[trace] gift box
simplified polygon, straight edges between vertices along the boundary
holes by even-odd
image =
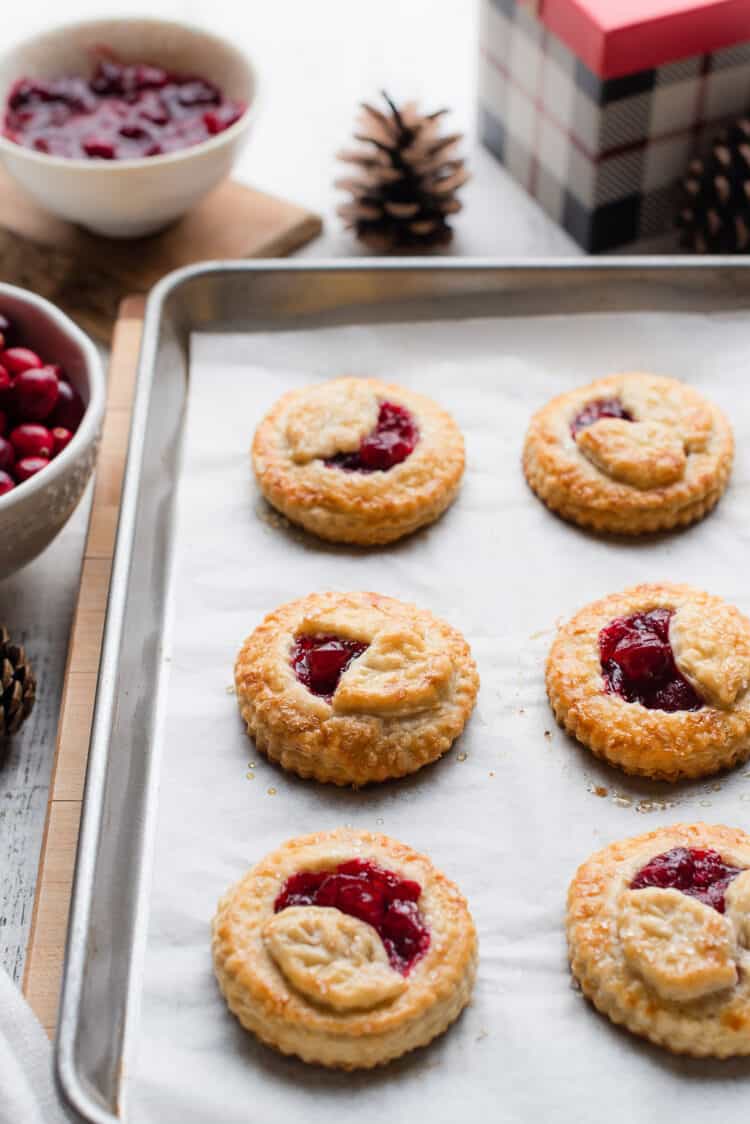
[[[693,155],[704,152],[727,121],[750,109],[750,0],[482,0],[480,63],[480,134],[485,145],[556,221],[587,251],[601,251],[672,230],[677,203],[676,185]]]

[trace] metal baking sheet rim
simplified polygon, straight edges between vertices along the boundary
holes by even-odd
[[[105,621],[69,921],[55,1051],[55,1077],[66,1108],[87,1124],[117,1124],[125,1118],[121,1099],[122,1055],[110,1069],[112,1089],[110,1101],[80,1074],[75,1047],[82,1016],[82,993],[89,942],[92,899],[102,820],[118,676],[145,447],[145,439],[159,345],[167,303],[186,285],[223,275],[296,274],[402,275],[408,273],[450,276],[473,275],[476,281],[505,274],[508,291],[523,277],[532,288],[547,278],[610,276],[614,280],[693,277],[697,281],[718,275],[730,288],[736,286],[750,303],[750,262],[728,257],[692,258],[671,256],[647,257],[497,260],[487,259],[411,259],[321,260],[314,263],[264,260],[242,263],[206,263],[172,272],[153,289],[147,303],[107,611]],[[116,1032],[120,1045],[124,1042],[136,984],[129,961],[125,971],[125,992]],[[145,910],[144,895],[140,892],[131,927],[137,935]],[[183,344],[195,325],[186,323],[181,326]],[[370,309],[393,298],[384,293],[379,300],[367,302]],[[153,775],[147,778],[145,801],[151,794]],[[695,311],[700,311],[701,295],[697,291]],[[468,294],[457,286],[454,296]],[[450,290],[440,294],[449,299]]]

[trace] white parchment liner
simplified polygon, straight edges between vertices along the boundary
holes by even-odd
[[[557,729],[544,694],[543,663],[557,622],[588,601],[646,579],[690,581],[750,610],[748,566],[750,464],[747,392],[750,334],[746,316],[628,314],[353,327],[264,334],[193,337],[187,450],[180,488],[173,622],[164,661],[169,674],[151,904],[140,1022],[133,1037],[128,1087],[131,1120],[139,1124],[280,1124],[295,1121],[355,1124],[476,1121],[664,1124],[664,1120],[730,1124],[748,1119],[750,1062],[713,1063],[674,1058],[609,1025],[570,984],[563,930],[564,898],[571,875],[587,854],[611,841],[678,820],[750,824],[750,772],[747,767],[704,783],[670,786],[633,780],[599,763]],[[259,1045],[229,1016],[212,975],[208,929],[219,895],[256,860],[290,836],[345,824],[383,831],[426,852],[466,893],[480,933],[480,968],[474,1003],[457,1025],[434,1045],[372,1075],[347,1075],[307,1067]],[[405,780],[354,793],[293,779],[263,761],[244,734],[230,689],[235,651],[268,610],[292,598],[323,589],[372,589],[428,607],[461,629],[471,644],[483,679],[478,705],[465,736],[441,762]],[[283,390],[342,373],[377,375],[429,393],[453,412],[466,437],[468,468],[460,499],[437,525],[399,544],[370,553],[320,544],[269,514],[252,483],[247,452],[255,426]],[[620,368],[674,374],[697,386],[730,412],[739,442],[731,488],[714,515],[687,532],[631,542],[600,539],[559,522],[527,489],[518,461],[529,414],[552,395]]]

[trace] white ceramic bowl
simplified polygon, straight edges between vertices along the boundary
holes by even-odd
[[[248,108],[234,125],[203,143],[173,153],[134,160],[76,160],[42,154],[0,137],[0,160],[11,175],[47,210],[100,234],[119,238],[141,236],[156,232],[186,212],[229,174],[254,118],[257,84],[253,65],[235,46],[205,31],[169,21],[145,19],[110,19],[77,23],[49,31],[22,42],[0,56],[0,105],[3,111],[11,85],[22,76],[50,78],[66,75],[89,75],[93,70],[97,48],[106,47],[124,62],[148,62],[174,71],[204,77],[216,83],[228,97],[244,102]]]
[[[0,310],[19,326],[22,342],[38,352],[45,361],[61,363],[69,380],[81,396],[87,410],[70,444],[40,472],[0,498],[0,579],[10,575],[40,554],[64,526],[78,504],[95,463],[105,408],[105,380],[97,350],[84,333],[68,318],[47,301],[23,289],[0,283]]]

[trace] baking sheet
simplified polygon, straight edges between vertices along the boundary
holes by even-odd
[[[612,1121],[745,1121],[750,1063],[676,1059],[615,1028],[594,1012],[570,982],[563,930],[565,893],[576,866],[595,848],[668,822],[702,819],[747,827],[750,816],[750,770],[745,767],[708,782],[672,786],[630,779],[596,760],[557,729],[544,694],[543,663],[557,622],[588,601],[642,580],[693,581],[750,611],[747,564],[750,469],[746,385],[750,340],[746,316],[661,313],[479,320],[193,337],[186,441],[179,493],[171,622],[164,652],[165,698],[149,931],[144,956],[141,1010],[129,1043],[126,1089],[131,1119],[139,1124],[279,1124],[283,1121],[414,1121],[427,1109],[432,1121]],[[212,975],[208,929],[219,895],[256,860],[290,836],[344,824],[383,831],[426,852],[466,893],[480,934],[480,967],[474,1002],[457,1024],[432,1046],[370,1075],[344,1075],[305,1066],[261,1046],[229,1015]],[[276,605],[316,589],[372,589],[426,606],[462,629],[472,646],[482,679],[478,705],[465,734],[443,760],[410,778],[356,792],[295,780],[263,760],[243,733],[231,687],[233,659],[244,636]],[[466,437],[468,468],[460,499],[438,524],[399,544],[371,552],[325,545],[287,526],[263,504],[250,478],[247,451],[257,421],[283,391],[344,372],[382,376],[431,394],[454,414]],[[728,410],[740,438],[733,482],[715,514],[686,533],[631,542],[597,538],[556,520],[527,490],[518,462],[530,412],[552,395],[616,369],[645,369],[682,376]]]

